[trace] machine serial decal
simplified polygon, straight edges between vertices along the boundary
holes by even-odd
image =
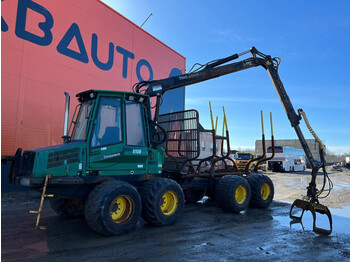
[[[102,157],[102,159],[108,159],[120,156],[122,154],[120,153],[114,153],[116,154],[107,155]]]
[[[142,150],[140,149],[133,149],[133,152],[131,153],[136,154],[141,154],[142,152]]]
[[[162,86],[161,85],[157,85],[157,86],[152,87],[153,91],[161,91],[162,90]]]
[[[243,65],[244,67],[248,67],[252,65],[253,63],[250,61],[246,62],[244,62]]]
[[[179,76],[179,79],[182,80],[188,79],[192,78],[197,77],[201,74],[198,73],[194,73],[192,74],[181,76]]]

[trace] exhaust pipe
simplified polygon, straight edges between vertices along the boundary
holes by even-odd
[[[65,111],[64,128],[64,133],[62,137],[64,142],[64,143],[68,143],[70,138],[68,134],[69,115],[70,100],[70,96],[68,92],[64,92],[65,96],[66,96],[65,107]]]

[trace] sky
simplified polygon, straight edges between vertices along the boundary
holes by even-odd
[[[151,12],[153,14],[142,28],[185,57],[187,71],[196,63],[204,64],[210,61],[247,50],[254,46],[260,51],[273,57],[280,57],[282,62],[279,68],[280,77],[295,109],[302,108],[306,113],[313,129],[332,153],[341,154],[350,151],[350,1],[274,1],[270,0],[260,1],[220,1],[194,0],[190,1],[180,0],[175,1],[153,0],[146,1],[136,0],[104,0],[104,2],[137,25],[141,25]],[[274,133],[275,139],[298,139],[290,124],[276,92],[266,71],[260,67],[232,74],[194,85],[186,87],[186,109],[197,109],[200,114],[200,121],[205,128],[211,129],[208,101],[211,100],[214,116],[219,116],[219,133],[221,133],[223,115],[221,107],[225,107],[230,135],[231,148],[254,149],[255,140],[261,139],[260,110],[264,111],[265,131],[266,138],[270,138],[269,111],[273,113]],[[306,138],[313,138],[302,121],[301,127]]]

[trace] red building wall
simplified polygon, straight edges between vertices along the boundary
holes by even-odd
[[[2,12],[1,55],[1,126],[1,145],[2,155],[13,155],[18,147],[26,149],[58,144],[62,142],[64,111],[64,90],[72,95],[71,116],[76,104],[75,93],[90,89],[119,90],[130,91],[133,84],[142,80],[165,78],[175,71],[185,72],[185,58],[98,0],[4,0],[1,4]]]

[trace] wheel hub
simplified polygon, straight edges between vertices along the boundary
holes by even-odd
[[[271,193],[271,191],[270,186],[266,183],[265,182],[261,188],[261,193],[260,191],[263,200],[267,200]]]
[[[175,213],[176,210],[178,205],[178,199],[176,195],[173,191],[167,191],[162,197],[162,199],[161,210],[163,214],[169,216]]]
[[[240,186],[237,187],[235,194],[235,199],[237,203],[241,205],[242,204],[246,201],[247,193],[246,189],[245,187],[240,185]]]
[[[131,218],[134,211],[134,204],[132,200],[129,196],[124,195],[116,198],[113,201],[110,208],[110,216],[113,222],[119,224],[125,223],[126,222]]]

